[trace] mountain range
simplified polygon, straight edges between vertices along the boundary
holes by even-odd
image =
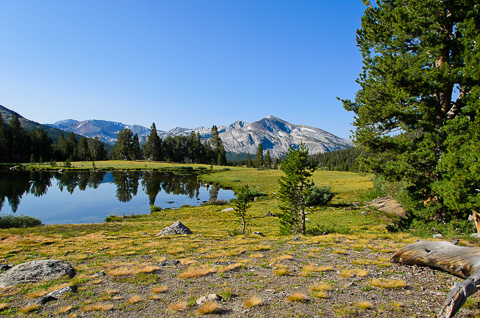
[[[309,149],[309,153],[313,154],[349,148],[354,144],[350,141],[336,136],[321,129],[303,125],[292,124],[274,116],[270,116],[251,123],[237,121],[228,126],[219,126],[218,131],[226,151],[232,153],[248,153],[255,154],[258,146],[261,142],[264,151],[269,150],[272,157],[281,157],[285,155],[290,147],[297,147],[303,142]],[[150,129],[139,125],[128,125],[116,122],[101,120],[93,120],[79,121],[71,119],[66,119],[47,126],[89,137],[96,137],[105,142],[111,144],[115,143],[118,132],[126,127],[143,140],[150,134]],[[180,136],[190,136],[191,132],[200,133],[202,140],[210,139],[211,128],[205,127],[200,127],[193,129],[178,127],[168,131],[157,131],[161,138]]]

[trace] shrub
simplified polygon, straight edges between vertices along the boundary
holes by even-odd
[[[336,194],[337,193],[332,192],[330,187],[325,186],[320,188],[315,186],[310,189],[310,190],[306,196],[305,201],[307,206],[323,206],[329,203],[333,198]]]
[[[1,216],[0,217],[0,228],[6,229],[7,228],[22,228],[33,227],[37,226],[42,225],[42,223],[40,219],[28,216],[21,215],[17,216],[9,215],[3,215]]]

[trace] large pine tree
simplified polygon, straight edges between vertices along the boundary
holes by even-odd
[[[362,19],[361,29],[357,30],[357,42],[363,56],[363,71],[357,81],[361,85],[354,102],[344,99],[344,108],[355,113],[355,143],[378,155],[369,159],[371,170],[382,174],[392,181],[403,181],[406,185],[403,205],[420,219],[447,221],[458,218],[465,218],[470,209],[480,209],[480,199],[477,192],[480,187],[480,174],[478,152],[479,136],[475,130],[478,125],[480,85],[480,6],[477,0],[435,0],[429,1],[407,0],[384,0],[368,7]],[[461,189],[454,189],[458,185],[462,185]]]
[[[143,145],[143,151],[145,159],[149,160],[158,161],[162,159],[162,141],[158,134],[155,123],[152,123],[151,129],[150,133],[145,142]]]

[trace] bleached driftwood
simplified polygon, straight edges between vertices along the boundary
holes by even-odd
[[[422,241],[420,242],[411,244],[402,248],[392,257],[391,262],[396,263],[410,265],[418,265],[441,269],[462,278],[466,278],[462,283],[455,283],[444,304],[438,314],[438,317],[453,317],[460,309],[464,304],[467,298],[477,292],[480,286],[480,247],[461,247],[445,241]]]

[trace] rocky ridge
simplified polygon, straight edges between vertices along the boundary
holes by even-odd
[[[269,150],[272,157],[281,157],[285,155],[290,147],[297,147],[303,142],[309,149],[311,154],[320,153],[348,148],[353,146],[351,141],[336,136],[321,129],[304,125],[292,124],[274,116],[269,116],[253,123],[237,121],[228,126],[219,126],[218,131],[227,152],[234,153],[246,153],[255,154],[259,144],[262,144],[264,151]],[[149,135],[150,129],[137,125],[126,125],[121,123],[98,120],[77,121],[69,119],[55,123],[49,126],[83,135],[87,137],[96,137],[105,142],[112,144],[116,141],[116,136],[121,129],[129,128],[143,140]],[[208,140],[210,136],[211,128],[205,127],[198,127],[194,129],[176,127],[168,131],[157,131],[162,140],[168,137],[183,136],[188,137],[192,132],[200,134],[203,141]]]

